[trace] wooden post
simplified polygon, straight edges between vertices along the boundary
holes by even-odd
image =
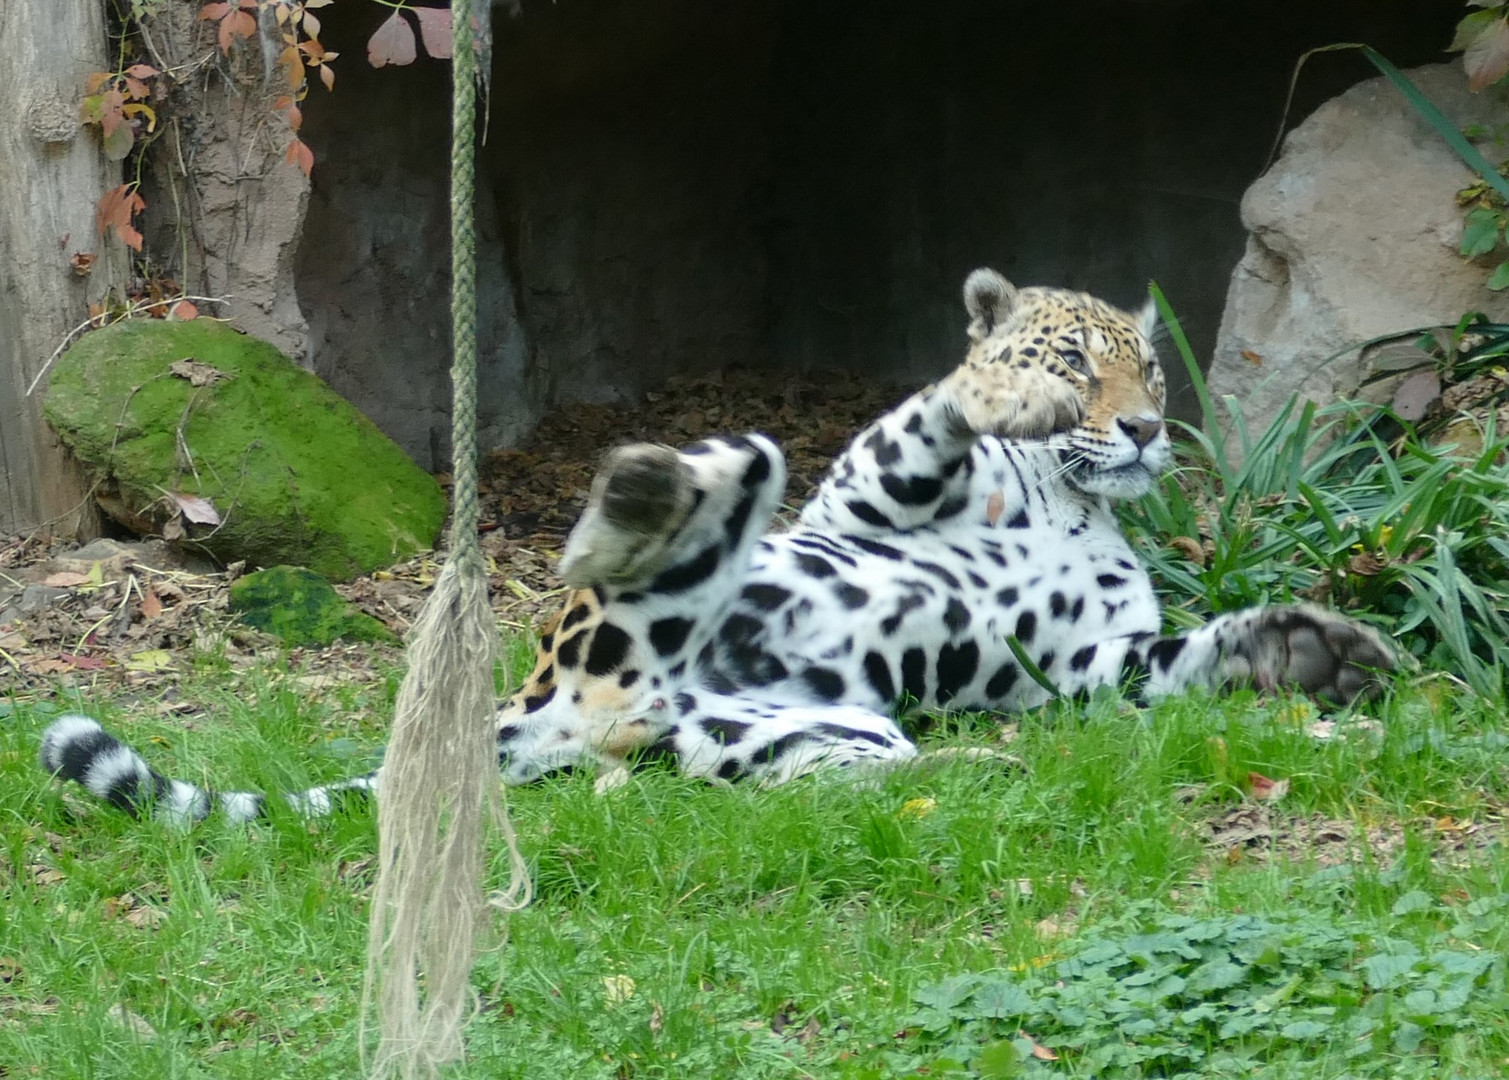
[[[120,241],[98,237],[94,209],[103,192],[120,184],[119,168],[105,161],[95,133],[80,126],[78,107],[90,72],[107,70],[104,6],[96,0],[0,0],[0,121],[0,534],[42,530],[69,535],[92,524],[83,479],[41,417],[41,390],[26,398],[27,388],[67,332],[87,317],[88,302],[103,295],[110,280],[121,281],[126,262]],[[82,276],[73,267],[75,252],[95,255],[91,273]]]

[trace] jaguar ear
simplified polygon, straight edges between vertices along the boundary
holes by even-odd
[[[1151,344],[1161,329],[1160,315],[1155,301],[1150,297],[1135,314],[1136,325],[1144,338]]]
[[[991,333],[995,327],[1007,319],[1016,306],[1019,292],[1008,280],[992,269],[981,268],[973,271],[966,279],[963,290],[965,306],[971,320],[967,332],[972,341],[981,341]]]

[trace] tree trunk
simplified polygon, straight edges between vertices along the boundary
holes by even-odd
[[[121,280],[125,264],[123,247],[113,235],[106,241],[96,232],[94,208],[102,193],[120,183],[119,168],[106,162],[94,133],[81,127],[77,110],[89,73],[108,69],[103,7],[99,0],[0,0],[0,126],[0,534],[40,529],[65,535],[89,528],[92,520],[82,476],[43,421],[40,406],[45,380],[29,398],[25,392],[69,330],[87,318],[89,301],[103,295],[110,280]],[[96,255],[91,273],[79,274],[71,259],[80,252]]]

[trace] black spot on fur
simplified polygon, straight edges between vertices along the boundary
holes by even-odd
[[[939,476],[914,476],[904,480],[895,474],[887,473],[880,477],[880,486],[887,495],[899,504],[912,506],[930,503],[938,499],[942,492],[943,482]]]
[[[612,622],[603,622],[597,629],[588,652],[584,668],[590,676],[603,676],[619,667],[627,657],[631,642],[629,634]]]
[[[894,683],[887,660],[879,652],[869,651],[864,658],[864,669],[868,680],[882,701],[887,704],[895,700],[896,695]]]
[[[777,585],[757,583],[745,586],[741,593],[741,598],[747,601],[760,610],[765,611],[773,611],[782,605],[791,595],[790,591]]]
[[[579,603],[568,610],[561,623],[559,629],[563,631],[569,629],[589,616],[591,609],[586,603]]]
[[[1017,681],[1020,674],[1020,669],[1014,660],[1008,660],[1000,666],[987,683],[985,690],[987,696],[993,700],[999,700],[1009,693]]]
[[[952,699],[975,675],[979,660],[979,649],[975,641],[966,641],[956,646],[947,643],[940,648],[937,661],[937,685],[936,696],[941,705]]]
[[[918,569],[933,575],[940,579],[951,589],[957,589],[961,586],[957,577],[945,568],[935,563],[924,560],[917,560],[912,564]]]
[[[950,598],[945,611],[943,619],[945,625],[949,631],[956,634],[970,625],[971,619],[969,609],[957,598]]]
[[[1162,638],[1148,649],[1148,662],[1150,668],[1155,664],[1163,671],[1167,671],[1183,650],[1187,643],[1186,639],[1181,637]]]
[[[689,692],[683,691],[675,695],[674,700],[679,716],[684,716],[697,707],[697,701],[694,695]]]
[[[744,496],[730,513],[724,524],[724,529],[728,544],[731,548],[736,547],[742,538],[755,502],[755,494],[751,493]]]
[[[883,467],[889,466],[900,460],[902,453],[901,445],[888,439],[882,430],[877,429],[865,441],[863,445],[873,453],[875,462]]]
[[[819,556],[806,553],[797,553],[795,557],[799,570],[816,580],[832,576],[835,572],[834,567],[825,559]]]
[[[940,504],[934,515],[934,520],[943,521],[955,517],[965,509],[968,504],[968,499],[961,495],[949,498]]]
[[[1031,523],[1025,507],[1019,509],[1006,523],[1006,528],[1017,529],[1025,529],[1030,527]]]
[[[889,527],[893,524],[887,516],[867,501],[855,499],[847,501],[844,506],[859,520],[873,526],[880,527]]]
[[[844,741],[860,740],[888,748],[893,742],[877,732],[826,722],[821,722],[816,727],[816,732]]]
[[[922,415],[919,413],[914,413],[909,418],[902,429],[909,434],[916,434],[922,429]]]
[[[741,485],[746,489],[752,489],[763,483],[771,476],[771,465],[767,454],[757,449],[755,455],[741,479]]]
[[[619,687],[626,689],[633,685],[640,678],[641,672],[635,669],[628,669],[621,673],[619,679]]]
[[[844,678],[837,672],[828,668],[812,666],[803,670],[801,677],[815,695],[825,701],[834,701],[843,695],[845,688]]]
[[[694,624],[690,619],[679,617],[669,617],[651,622],[648,632],[650,642],[659,656],[670,656],[682,648]]]
[[[1004,607],[1013,607],[1019,602],[1019,590],[1015,587],[1006,587],[997,592],[996,597],[997,603]]]
[[[552,686],[539,695],[525,697],[523,702],[525,714],[534,712],[544,707],[552,700],[556,692],[556,688]]]
[[[894,561],[904,561],[904,553],[896,547],[865,537],[847,536],[843,539],[871,554]]]
[[[841,604],[847,609],[854,610],[861,608],[869,601],[869,595],[867,591],[857,586],[845,582],[841,582],[835,586],[834,592]]]
[[[1126,579],[1118,575],[1109,573],[1102,573],[1097,576],[1097,583],[1101,586],[1107,588],[1118,588],[1126,585]]]
[[[743,721],[711,717],[705,717],[698,722],[707,734],[724,746],[737,745],[752,725]]]
[[[1087,670],[1097,653],[1097,647],[1092,644],[1078,650],[1070,657],[1069,669],[1076,672]]]
[[[755,640],[763,633],[765,625],[762,619],[743,613],[734,613],[727,618],[719,629],[718,636],[721,641],[732,646],[744,645]]]
[[[1051,617],[1057,618],[1062,617],[1067,609],[1067,601],[1062,592],[1055,591],[1050,594],[1049,603]]]
[[[686,591],[707,580],[717,569],[723,554],[721,544],[713,544],[689,561],[668,568],[653,578],[648,591],[665,594],[675,594]]]
[[[737,759],[730,759],[723,762],[719,767],[717,773],[718,777],[726,781],[735,781],[745,774],[745,767]]]
[[[895,634],[907,614],[924,605],[926,599],[915,593],[901,597],[894,613],[881,621],[880,628],[883,636],[889,637]]]
[[[564,668],[573,669],[578,666],[583,639],[591,637],[591,629],[579,632],[562,642],[556,654],[558,663]]]
[[[902,686],[902,693],[920,701],[926,699],[927,657],[925,651],[919,647],[912,647],[903,653],[901,666]]]
[[[1024,611],[1019,617],[1016,625],[1015,634],[1019,642],[1025,645],[1031,642],[1035,635],[1037,618],[1035,613],[1031,611]]]
[[[684,675],[686,667],[686,662],[682,660],[671,666],[666,675],[673,680],[679,679]]]

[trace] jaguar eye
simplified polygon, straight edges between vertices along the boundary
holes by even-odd
[[[1074,371],[1083,375],[1089,375],[1089,366],[1084,354],[1077,350],[1069,349],[1059,351],[1058,356]]]

